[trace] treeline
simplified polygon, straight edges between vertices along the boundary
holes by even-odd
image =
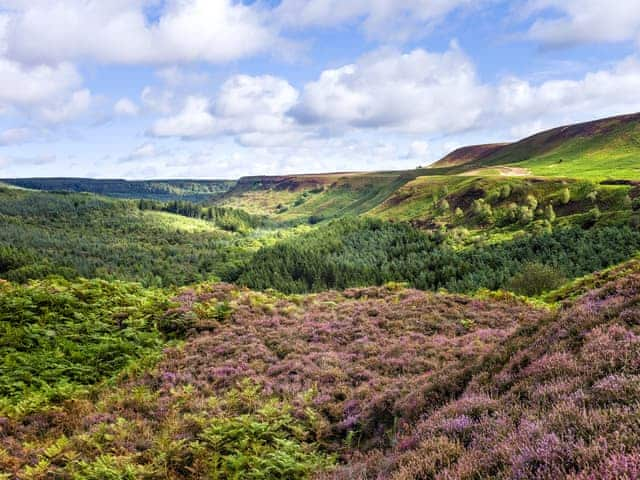
[[[25,188],[46,191],[62,191],[79,193],[85,192],[120,198],[146,198],[166,201],[176,199],[182,200],[199,201],[227,192],[235,185],[236,181],[220,180],[170,180],[130,181],[118,179],[107,179],[103,180],[95,179],[69,178],[28,178],[24,179],[9,179],[1,180],[5,183]]]
[[[482,288],[496,289],[505,287],[526,265],[533,263],[548,265],[559,275],[572,278],[624,261],[640,250],[640,232],[628,227],[608,227],[585,230],[579,227],[565,228],[492,245],[480,245],[458,250],[446,243],[441,235],[424,233],[404,224],[396,224],[366,219],[346,219],[333,222],[307,234],[261,249],[244,268],[235,273],[237,283],[258,289],[274,288],[283,292],[298,293],[371,285],[379,285],[391,281],[407,282],[420,289],[436,290],[441,288],[458,292],[470,292]]]
[[[258,228],[262,228],[273,227],[273,222],[262,216],[252,215],[242,210],[230,208],[213,206],[203,206],[192,202],[175,200],[168,202],[160,202],[141,198],[138,202],[138,208],[141,210],[147,210],[162,211],[179,215],[191,218],[203,219],[214,223],[223,230],[234,232],[244,232]]]

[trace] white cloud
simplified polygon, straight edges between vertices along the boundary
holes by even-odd
[[[630,57],[611,68],[589,73],[579,80],[554,80],[541,83],[536,85],[520,78],[509,78],[503,81],[497,90],[494,106],[496,113],[513,121],[518,121],[530,124],[542,119],[564,118],[568,121],[636,111],[640,111],[640,98],[637,94],[640,90],[640,58]]]
[[[148,86],[143,89],[140,97],[143,104],[146,108],[154,112],[165,114],[165,115],[170,113],[174,110],[175,94],[170,90],[161,90],[155,87]]]
[[[283,0],[275,12],[280,21],[286,25],[294,27],[323,26],[332,26],[363,21],[363,28],[368,36],[385,39],[404,40],[411,36],[418,34],[424,34],[436,22],[443,19],[446,15],[463,6],[477,5],[478,0],[352,0]]]
[[[80,76],[73,65],[65,63],[55,66],[40,65],[33,67],[27,67],[15,62],[0,57],[0,105],[25,106],[39,105],[64,96],[80,85],[82,81]]]
[[[429,143],[425,141],[413,141],[409,146],[409,150],[405,158],[411,159],[422,160],[429,159],[431,150]]]
[[[205,73],[185,70],[176,66],[160,69],[156,74],[168,87],[181,89],[204,85],[209,80],[209,76]]]
[[[114,106],[114,111],[116,115],[125,116],[136,116],[139,112],[139,107],[134,102],[127,98],[122,98],[116,102]]]
[[[582,43],[605,42],[620,42],[640,39],[640,3],[636,0],[617,0],[613,2],[609,0],[530,0],[525,8],[525,13],[531,15],[549,9],[557,14],[549,18],[544,18],[536,20],[528,32],[529,37],[551,46],[562,46]]]
[[[25,62],[53,63],[87,57],[102,62],[132,64],[144,63],[225,62],[267,51],[280,43],[276,33],[266,25],[260,8],[229,0],[166,0],[162,4],[158,21],[149,21],[145,14],[145,7],[157,6],[158,2],[150,0],[26,0],[0,0],[0,5],[11,8],[6,34],[6,50],[9,57]]]
[[[157,151],[155,145],[148,143],[146,143],[137,148],[132,154],[133,156],[138,157],[151,157],[157,154]]]
[[[210,112],[210,106],[208,98],[191,96],[187,98],[184,107],[181,112],[174,116],[160,119],[155,123],[150,132],[152,135],[160,137],[171,137],[194,138],[203,137],[214,134],[216,127],[216,120]]]
[[[222,85],[216,99],[212,101],[206,97],[196,96],[188,97],[182,110],[176,115],[159,119],[150,131],[153,136],[166,137],[198,138],[222,134],[241,135],[241,141],[254,144],[259,143],[263,140],[272,144],[277,134],[289,134],[297,128],[293,119],[287,116],[287,112],[297,103],[298,93],[287,81],[271,76],[254,77],[245,75],[239,75],[230,78]],[[268,134],[274,137],[267,138]]]
[[[66,122],[72,120],[86,112],[90,107],[92,100],[92,96],[89,90],[84,89],[73,92],[70,97],[54,104],[42,107],[39,112],[41,117],[47,122],[55,124]]]
[[[149,159],[153,159],[161,154],[160,153],[155,145],[151,143],[146,143],[139,146],[135,149],[128,155],[120,159],[119,163],[137,162],[141,160]]]
[[[394,51],[379,51],[361,58],[357,63],[336,69],[324,71],[318,80],[305,86],[300,105],[295,110],[296,115],[302,122],[357,127],[378,127],[412,132],[449,133],[463,130],[474,126],[483,110],[489,92],[478,80],[473,63],[454,45],[445,53],[431,53],[418,49],[406,54],[400,54]]]
[[[14,145],[23,143],[29,140],[33,136],[33,132],[27,128],[12,128],[0,132],[0,144],[5,146],[10,145]]]
[[[225,130],[237,133],[259,132],[266,133],[275,133],[289,130],[293,125],[293,120],[286,116],[287,112],[295,105],[298,99],[298,91],[285,80],[268,75],[255,77],[244,75],[237,75],[226,81],[222,86],[215,105],[216,116],[223,120]]]
[[[82,79],[74,66],[68,63],[63,63],[53,66],[46,65],[28,66],[0,57],[0,113],[12,110],[16,110],[28,116],[35,117],[48,123],[60,123],[74,118],[83,113],[89,108],[92,96],[89,90],[80,88],[82,84]]]

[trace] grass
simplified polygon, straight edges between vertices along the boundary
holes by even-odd
[[[480,166],[511,165],[530,169],[534,175],[556,177],[569,177],[594,181],[600,181],[608,179],[625,179],[634,180],[640,178],[640,124],[637,119],[625,120],[608,119],[603,121],[591,131],[580,130],[581,126],[570,127],[577,131],[569,137],[558,139],[554,137],[558,131],[544,133],[509,146],[482,160]]]

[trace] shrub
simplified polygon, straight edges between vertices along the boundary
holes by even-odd
[[[535,296],[547,291],[557,288],[565,282],[564,276],[555,268],[549,265],[538,263],[529,263],[524,265],[519,273],[512,277],[508,284],[508,289],[522,295],[531,296]]]

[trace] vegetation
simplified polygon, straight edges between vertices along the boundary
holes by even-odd
[[[428,235],[404,224],[394,224],[373,220],[348,219],[334,222],[303,235],[261,249],[240,272],[237,281],[241,284],[260,289],[274,288],[286,292],[299,293],[368,285],[381,285],[390,281],[408,282],[416,288],[432,290],[444,289],[460,292],[472,292],[482,288],[497,289],[506,287],[516,274],[526,274],[528,262],[536,262],[550,265],[541,273],[552,271],[553,275],[547,280],[541,279],[534,293],[557,287],[558,276],[573,278],[604,268],[627,259],[640,249],[640,232],[627,227],[606,227],[584,230],[578,227],[562,228],[497,244],[479,245],[458,250],[447,243],[436,233]]]
[[[237,181],[166,181],[138,182],[55,179],[15,180],[0,188],[0,480],[47,479],[238,479],[393,480],[510,478],[551,480],[632,479],[640,475],[640,437],[637,408],[640,398],[640,186],[637,179],[638,116],[628,116],[546,132],[517,143],[465,148],[448,156],[444,166],[410,171],[244,178]]]
[[[411,415],[419,414],[423,404],[403,404],[417,387],[441,392],[434,404],[459,393],[459,385],[449,383],[453,371],[461,380],[481,364],[482,357],[507,339],[521,320],[535,321],[547,313],[511,299],[470,301],[464,297],[427,294],[394,286],[290,298],[239,290],[219,283],[181,291],[172,310],[193,317],[198,324],[208,324],[208,331],[190,336],[184,345],[166,350],[161,361],[146,373],[123,378],[118,387],[103,390],[92,402],[83,397],[57,405],[56,411],[2,419],[0,470],[24,479],[38,467],[42,475],[93,478],[283,478],[307,478],[332,466],[339,454],[388,445],[400,426],[393,422],[411,408]],[[226,301],[234,313],[221,322],[214,313]]]
[[[435,165],[445,172],[456,173],[481,169],[500,169],[508,174],[515,167],[521,172],[547,177],[567,177],[599,181],[607,179],[637,179],[640,172],[638,164],[640,129],[640,114],[620,116],[552,129],[511,144],[500,145],[488,152],[478,147],[469,147],[473,153],[465,157],[463,163],[451,162],[450,156]]]
[[[162,344],[161,337],[157,329],[157,322],[169,306],[167,297],[157,290],[143,289],[140,285],[96,280],[70,283],[62,279],[52,279],[21,286],[0,282],[0,414],[26,414],[49,403],[60,401],[114,376],[127,367],[134,364],[141,366],[145,360],[156,357]]]
[[[165,180],[143,181],[105,180],[66,178],[31,178],[27,179],[5,179],[1,181],[7,184],[28,189],[48,191],[63,191],[80,193],[85,192],[120,198],[140,198],[162,200],[166,201],[173,200],[180,200],[201,201],[225,193],[235,185],[235,181],[217,180]]]
[[[285,234],[270,231],[260,232],[251,229],[258,221],[242,212],[215,208],[210,221],[189,218],[155,210],[139,210],[138,202],[112,200],[85,194],[56,194],[0,189],[0,278],[18,282],[45,277],[54,274],[71,279],[77,277],[116,279],[141,282],[145,285],[156,286],[184,285],[226,276],[228,271],[234,270],[260,246]]]

